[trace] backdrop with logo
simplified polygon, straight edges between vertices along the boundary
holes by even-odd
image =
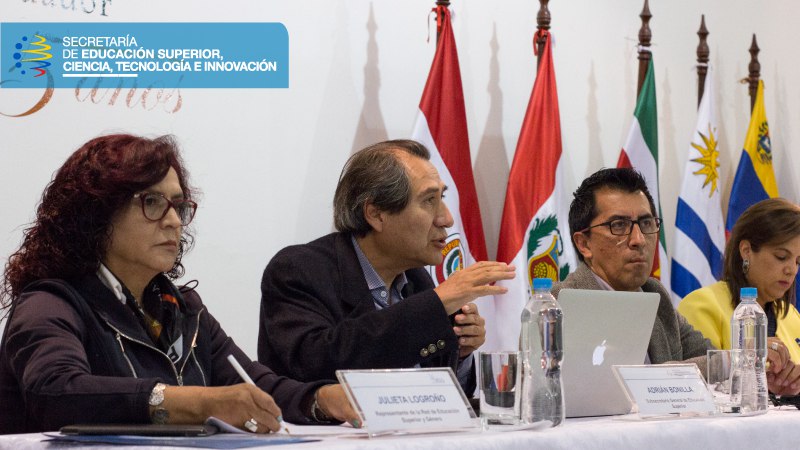
[[[123,132],[151,135],[174,134],[180,142],[195,185],[203,191],[195,223],[196,245],[185,260],[186,280],[199,279],[199,291],[213,314],[251,356],[255,356],[261,273],[269,260],[283,246],[307,241],[331,231],[332,195],[343,163],[353,151],[381,139],[410,137],[435,49],[435,19],[429,15],[433,0],[390,2],[354,0],[265,1],[48,0],[8,0],[0,3],[0,19],[5,22],[276,22],[285,25],[289,41],[289,88],[117,88],[111,80],[87,81],[77,87],[52,90],[0,88],[0,183],[2,190],[0,221],[0,262],[17,248],[43,189],[65,158],[85,141],[102,133]],[[676,203],[697,107],[695,53],[700,16],[705,13],[718,100],[720,180],[725,206],[750,116],[747,89],[737,81],[747,75],[751,34],[757,32],[776,174],[781,194],[798,201],[800,157],[794,137],[800,138],[800,91],[800,62],[790,56],[800,35],[792,20],[800,14],[800,5],[766,3],[753,15],[751,1],[701,1],[651,4],[658,103],[661,203],[666,225],[668,253],[672,244]],[[611,2],[551,2],[554,67],[558,81],[563,149],[564,189],[571,193],[582,178],[603,166],[614,166],[628,131],[636,99],[636,45],[642,1],[618,0]],[[475,182],[489,259],[496,255],[507,178],[534,79],[536,62],[532,49],[537,1],[472,2],[453,0],[453,32],[458,49]],[[15,42],[2,41],[0,53],[12,52]],[[260,46],[264,43],[242,40],[241,46]]]

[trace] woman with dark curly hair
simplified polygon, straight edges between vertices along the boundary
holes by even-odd
[[[152,139],[120,134],[99,137],[88,142],[69,157],[45,190],[33,224],[25,230],[23,243],[7,262],[3,287],[0,291],[0,310],[8,309],[8,320],[0,349],[0,434],[53,430],[70,423],[201,423],[211,415],[253,432],[277,431],[282,417],[296,424],[356,419],[340,386],[321,383],[303,383],[275,375],[270,369],[248,359],[205,308],[193,287],[176,287],[172,282],[182,274],[181,256],[191,247],[192,237],[188,228],[197,208],[177,146],[169,136]],[[231,355],[240,362],[257,386],[245,384],[226,358]]]

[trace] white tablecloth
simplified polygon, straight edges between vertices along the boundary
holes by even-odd
[[[800,449],[800,411],[793,407],[784,407],[780,409],[772,409],[765,415],[749,417],[676,419],[662,420],[632,420],[620,417],[569,419],[560,427],[539,431],[522,431],[504,432],[494,431],[416,435],[410,436],[386,436],[370,439],[363,436],[348,435],[324,437],[322,441],[281,446],[268,446],[274,448],[304,450],[333,449],[375,449],[382,450],[399,449],[455,450],[560,449],[641,449],[651,450],[668,449],[750,449]],[[45,447],[46,436],[40,434],[0,436],[0,449],[39,449]],[[99,445],[83,446],[72,444],[68,449],[99,449]],[[145,447],[117,446],[118,449],[141,450]],[[307,432],[313,432],[316,427],[309,427]]]

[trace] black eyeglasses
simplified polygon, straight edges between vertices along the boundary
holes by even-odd
[[[660,230],[662,221],[660,218],[654,217],[647,217],[634,220],[624,218],[616,219],[591,226],[579,231],[582,233],[596,227],[605,226],[607,225],[612,235],[623,236],[629,235],[632,233],[634,224],[638,224],[640,231],[644,234],[651,234],[656,233]]]
[[[166,198],[163,194],[157,193],[137,193],[132,197],[140,199],[143,213],[148,220],[155,221],[159,221],[165,217],[170,208],[175,209],[182,225],[185,226],[191,223],[195,214],[197,207],[197,203],[190,200],[182,200],[173,202]]]

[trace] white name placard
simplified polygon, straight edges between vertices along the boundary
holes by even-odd
[[[639,414],[644,415],[682,414],[697,415],[712,414],[716,411],[713,399],[699,370],[695,364],[661,364],[659,365],[632,365],[628,366],[618,365],[613,366],[615,373],[633,402],[637,405]]]
[[[428,431],[440,431],[479,427],[476,416],[450,368],[421,368],[415,369],[370,370],[345,370],[335,372],[347,394],[348,398],[360,416],[363,425],[371,436],[391,432]]]

